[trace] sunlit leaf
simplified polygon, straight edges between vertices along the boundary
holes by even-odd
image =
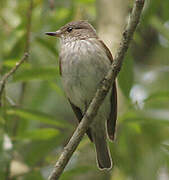
[[[15,83],[17,81],[25,81],[36,80],[40,79],[38,80],[43,80],[56,79],[58,75],[58,67],[32,67],[34,68],[24,69],[24,70],[19,72],[14,75],[14,79]]]
[[[139,125],[140,124],[136,122],[138,121],[134,122],[133,122],[129,124],[131,129],[132,129],[133,132],[133,130],[138,134],[142,133],[141,132],[141,129]]]
[[[93,3],[96,1],[94,0],[74,0],[79,3],[79,2],[82,3],[86,4]]]
[[[20,59],[8,59],[3,62],[3,66],[10,68],[14,67],[15,65],[16,67],[16,63],[19,62]],[[22,66],[22,68],[29,68],[30,66],[31,65],[27,63],[23,63]]]
[[[65,121],[57,120],[53,117],[47,114],[41,112],[29,110],[23,109],[19,109],[15,108],[13,109],[8,109],[7,112],[9,115],[16,115],[20,117],[31,121],[31,120],[35,121],[39,121],[47,124],[54,125],[58,127],[65,128],[63,127],[68,127],[69,125]]]
[[[57,21],[64,19],[66,19],[69,15],[70,17],[70,10],[67,8],[61,8],[56,12],[55,13],[55,17],[56,15],[55,19],[59,20]]]
[[[30,130],[23,133],[22,134],[21,136],[17,136],[16,139],[24,139],[39,140],[46,140],[54,137],[58,135],[59,135],[60,131],[59,133],[59,130],[50,128],[43,128],[45,129],[40,129]]]

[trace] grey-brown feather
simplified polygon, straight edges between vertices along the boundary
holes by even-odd
[[[112,56],[109,50],[101,40],[99,40],[93,28],[92,30],[90,25],[85,24],[85,28],[79,30],[78,28],[72,31],[73,35],[65,34],[61,35],[60,63],[62,72],[62,76],[61,76],[63,87],[73,109],[79,121],[81,120],[82,116],[85,112],[93,97],[96,91],[107,72],[113,60]],[[115,126],[117,111],[117,103],[116,88],[115,83],[105,99],[87,133],[89,137],[95,144],[97,154],[98,164],[100,168],[111,168],[111,160],[108,146],[106,141],[107,137],[107,130],[109,135],[110,139],[113,139],[115,130]],[[80,24],[79,27],[83,28]],[[76,22],[74,25],[77,26]],[[67,27],[65,26],[63,30]],[[111,109],[113,106],[113,110]]]
[[[73,105],[69,99],[68,99],[71,106],[75,114],[78,121],[80,122],[82,120],[83,116],[82,112],[81,112],[80,108],[76,107],[74,104]],[[90,127],[86,132],[86,133],[91,141],[92,143],[93,141]]]

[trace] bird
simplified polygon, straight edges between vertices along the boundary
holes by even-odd
[[[109,49],[104,43],[98,36],[93,26],[85,20],[79,20],[70,22],[64,25],[56,31],[52,32],[46,32],[46,35],[58,37],[60,41],[59,58],[59,66],[61,79],[64,91],[67,98],[72,108],[75,115],[79,122],[80,122],[95,94],[98,88],[103,80],[109,69],[113,61],[113,57]],[[112,160],[108,144],[108,139],[112,141],[115,139],[116,124],[117,114],[117,95],[116,82],[114,81],[103,103],[99,109],[97,114],[92,123],[86,132],[90,140],[94,143],[96,152],[96,160],[99,170],[110,170],[112,167]]]

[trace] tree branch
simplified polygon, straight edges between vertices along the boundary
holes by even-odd
[[[126,28],[123,34],[122,40],[120,44],[120,46],[115,56],[114,61],[109,70],[101,86],[97,91],[87,111],[79,124],[70,140],[64,149],[55,165],[55,166],[51,174],[48,179],[51,180],[58,180],[63,171],[65,167],[69,161],[73,153],[76,149],[86,131],[92,122],[92,121],[96,115],[98,110],[100,106],[103,102],[112,84],[120,70],[122,65],[124,56],[129,46],[129,44],[131,40],[140,18],[144,3],[144,0],[135,0],[134,6],[128,23]]]
[[[25,53],[21,60],[17,63],[16,64],[10,71],[3,76],[0,82],[0,86],[1,84],[0,89],[0,108],[2,105],[2,96],[6,83],[6,82],[11,75],[15,73],[15,72],[20,66],[28,57],[28,53]]]

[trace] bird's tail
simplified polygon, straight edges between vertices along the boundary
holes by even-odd
[[[96,150],[97,158],[98,167],[103,170],[104,169],[111,169],[112,167],[112,162],[110,154],[109,147],[107,145],[106,139],[103,135],[96,133],[98,134],[93,135],[93,139],[95,146]]]

